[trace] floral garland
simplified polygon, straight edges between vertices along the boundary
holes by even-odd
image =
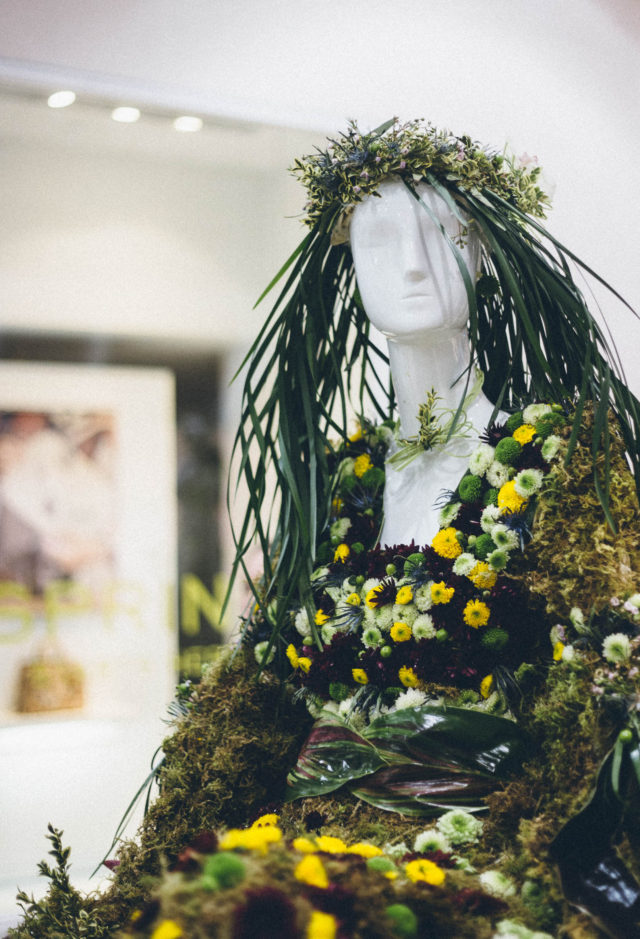
[[[504,707],[506,680],[548,640],[520,585],[505,575],[514,551],[522,549],[530,536],[535,497],[563,446],[561,432],[568,420],[560,407],[536,403],[509,417],[505,424],[492,424],[469,459],[469,468],[441,510],[441,527],[429,546],[419,548],[413,544],[382,548],[376,545],[381,525],[385,457],[394,431],[388,422],[377,427],[366,424],[335,453],[336,484],[330,530],[318,553],[322,562],[311,577],[315,610],[299,608],[292,612],[290,633],[283,637],[293,679],[315,714],[324,704],[344,715],[357,705],[374,710],[421,705],[443,687],[459,689],[462,704],[476,704],[484,698],[487,707]],[[269,648],[266,639],[255,646],[256,657],[261,663]],[[323,642],[314,643],[310,614]]]
[[[331,142],[329,147],[295,161],[291,171],[307,189],[309,198],[306,207],[306,222],[312,226],[328,208],[346,208],[360,202],[365,196],[376,192],[380,183],[393,174],[414,182],[433,176],[445,185],[453,183],[460,188],[477,193],[484,189],[489,189],[524,212],[541,217],[549,200],[537,184],[541,170],[539,166],[526,166],[507,153],[491,153],[467,136],[459,137],[418,120],[402,124],[395,119],[367,134],[360,132],[355,122],[350,122],[347,131]]]

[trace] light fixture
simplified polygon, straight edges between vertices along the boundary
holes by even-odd
[[[65,108],[73,104],[76,99],[76,95],[73,91],[67,90],[61,90],[51,94],[48,98],[47,101],[48,106],[55,109]]]
[[[135,123],[140,118],[141,114],[140,110],[138,108],[126,106],[116,107],[111,113],[112,119],[118,122],[125,123]]]
[[[173,126],[176,131],[188,133],[200,131],[203,126],[203,122],[200,117],[183,115],[184,116],[177,117],[173,122]]]

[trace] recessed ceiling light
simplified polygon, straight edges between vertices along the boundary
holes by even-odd
[[[55,109],[63,108],[73,104],[76,99],[76,95],[73,91],[67,90],[60,90],[50,95],[47,100],[48,106]]]
[[[141,116],[139,108],[124,106],[115,108],[111,113],[112,119],[118,122],[125,123],[135,123]]]
[[[194,116],[188,116],[184,115],[177,118],[173,121],[173,126],[176,131],[189,133],[190,132],[196,132],[201,130],[203,126],[203,122],[201,118]]]

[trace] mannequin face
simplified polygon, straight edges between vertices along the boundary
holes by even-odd
[[[369,196],[354,209],[350,226],[350,239],[358,285],[365,309],[373,325],[389,339],[427,340],[436,334],[464,330],[468,317],[468,303],[464,282],[453,253],[433,219],[399,179],[391,179],[381,184],[378,191],[381,197]],[[420,183],[416,190],[454,241],[459,238],[461,226],[444,201],[428,184]],[[473,281],[479,265],[479,240],[471,230],[459,247]]]

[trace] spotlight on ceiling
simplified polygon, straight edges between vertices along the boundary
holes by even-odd
[[[185,115],[176,118],[173,122],[173,126],[176,131],[187,133],[200,131],[203,126],[203,122],[201,118],[194,116],[189,116]]]
[[[67,90],[61,90],[51,94],[47,99],[47,103],[49,107],[56,109],[64,108],[69,106],[74,103],[76,99],[76,95],[73,91]]]
[[[122,123],[135,123],[140,118],[141,114],[140,110],[138,108],[126,106],[116,107],[111,113],[112,120]]]

